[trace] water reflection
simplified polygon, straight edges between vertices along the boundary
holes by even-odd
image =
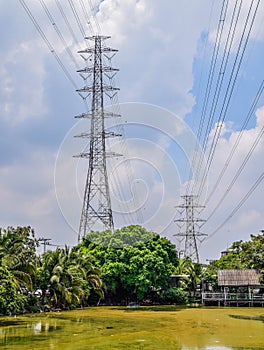
[[[28,324],[27,327],[33,330],[34,335],[35,334],[44,333],[42,332],[47,333],[52,332],[60,329],[62,327],[60,327],[56,324],[58,323],[52,324],[51,325],[49,321],[39,321],[36,323]]]

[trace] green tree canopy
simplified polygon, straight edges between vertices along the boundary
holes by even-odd
[[[27,288],[32,291],[34,281],[36,276],[36,269],[38,262],[38,258],[36,254],[36,249],[38,245],[38,241],[35,239],[34,230],[29,226],[27,227],[16,227],[18,228],[9,227],[6,229],[0,229],[0,264],[8,269],[12,274],[17,288]]]
[[[221,258],[210,263],[206,270],[212,274],[217,274],[217,270],[222,269],[254,269],[258,270],[262,272],[262,279],[264,282],[264,233],[262,230],[261,234],[255,235],[252,234],[249,241],[242,242],[242,240],[234,242],[229,249],[228,254],[221,257]]]
[[[15,314],[20,312],[24,309],[26,302],[26,297],[17,291],[16,285],[14,281],[14,279],[10,271],[6,268],[2,266],[0,266],[0,313],[3,314],[11,314],[15,313]]]
[[[107,294],[114,301],[120,301],[141,300],[151,291],[155,291],[168,287],[169,279],[170,275],[178,264],[178,259],[175,247],[171,242],[155,233],[149,232],[145,229],[137,225],[132,225],[115,231],[114,234],[108,231],[98,232],[92,232],[85,236],[82,243],[78,249],[83,252],[89,255],[95,265],[102,268],[102,276]]]
[[[43,255],[40,266],[38,270],[38,286],[42,291],[42,301],[43,305],[49,304],[53,307],[58,308],[70,308],[82,305],[85,305],[92,289],[102,297],[102,282],[99,276],[100,270],[92,265],[89,257],[81,252],[70,250],[67,246],[63,249],[58,248],[54,251],[49,251]]]

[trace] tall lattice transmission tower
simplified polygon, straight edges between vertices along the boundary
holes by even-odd
[[[117,116],[112,112],[106,111],[104,104],[104,97],[112,99],[119,89],[111,84],[112,80],[118,69],[112,67],[111,62],[112,58],[118,50],[113,49],[105,45],[105,40],[111,38],[107,36],[96,35],[85,39],[92,41],[92,45],[83,50],[78,51],[86,64],[85,68],[78,71],[85,81],[85,86],[77,91],[85,100],[90,94],[91,98],[91,108],[89,112],[76,116],[76,118],[90,118],[90,131],[76,135],[76,137],[89,138],[89,150],[78,155],[75,157],[88,158],[89,162],[84,194],[83,203],[79,228],[78,241],[86,234],[93,229],[96,223],[100,222],[105,229],[113,231],[114,227],[109,190],[109,184],[106,163],[106,158],[110,156],[117,156],[116,154],[106,151],[106,138],[110,137],[119,136],[113,132],[107,132],[105,126],[105,118]]]
[[[204,207],[199,205],[195,202],[197,196],[191,195],[186,195],[182,196],[183,200],[183,204],[176,206],[180,214],[185,214],[185,216],[176,220],[175,220],[179,225],[181,229],[185,226],[185,232],[180,232],[174,236],[182,237],[184,240],[185,238],[183,254],[184,258],[190,258],[194,262],[199,262],[199,255],[197,243],[197,238],[207,234],[201,233],[196,231],[199,222],[205,222],[205,220],[196,217],[197,213],[199,213],[199,209]]]

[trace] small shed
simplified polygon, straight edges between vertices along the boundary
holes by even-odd
[[[260,274],[257,270],[251,269],[238,269],[234,270],[218,270],[218,286],[220,286],[222,291],[212,292],[202,292],[202,303],[205,305],[213,305],[217,303],[218,306],[222,305],[227,306],[235,305],[240,306],[246,305],[247,306],[264,306],[264,297],[263,290],[264,286],[260,282]]]
[[[257,270],[251,269],[247,269],[243,270],[241,269],[238,269],[234,270],[219,270],[218,273],[218,285],[224,287],[233,287],[238,286],[236,287],[245,286],[260,286],[260,274]]]
[[[179,289],[181,281],[182,280],[184,276],[182,275],[171,275],[170,277],[170,281],[169,283],[170,287],[178,287]]]

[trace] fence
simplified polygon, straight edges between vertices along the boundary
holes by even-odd
[[[254,306],[259,305],[264,306],[264,294],[255,294],[250,292],[246,293],[239,293],[217,292],[205,292],[203,293],[202,294],[202,302],[205,306],[205,304],[210,304],[227,305],[231,305],[235,304],[239,305],[246,304],[249,306]]]

